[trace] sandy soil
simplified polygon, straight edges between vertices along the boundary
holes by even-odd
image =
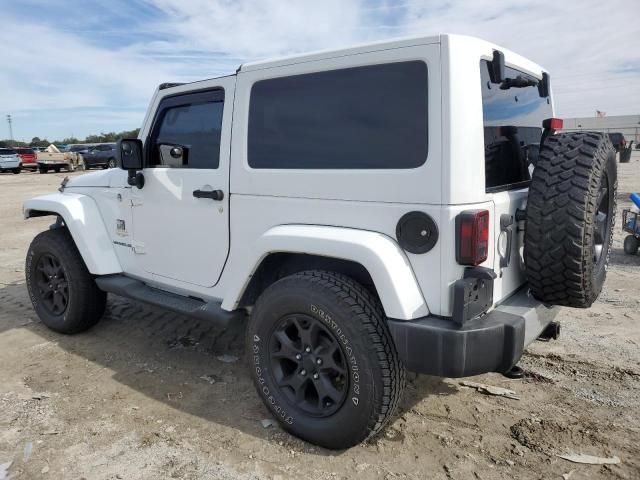
[[[270,418],[253,388],[244,361],[242,324],[224,333],[211,325],[112,297],[104,320],[89,332],[71,337],[55,334],[44,327],[35,316],[25,292],[23,262],[31,238],[50,224],[50,219],[21,220],[21,201],[38,194],[54,191],[65,174],[0,174],[0,479],[156,479],[160,478],[213,479],[357,478],[361,479],[507,479],[590,478],[640,479],[640,256],[628,257],[622,251],[622,234],[617,227],[607,284],[598,302],[589,310],[562,309],[560,316],[563,328],[559,341],[533,344],[520,363],[530,374],[525,380],[510,380],[498,374],[481,375],[472,380],[516,390],[519,400],[488,396],[460,385],[458,380],[411,375],[400,411],[380,436],[355,448],[337,452],[320,449],[288,435],[275,424],[264,427],[261,421]],[[635,151],[632,162],[619,168],[619,208],[628,204],[628,192],[640,190],[640,156]],[[555,456],[571,452],[620,458],[619,465],[576,465]]]

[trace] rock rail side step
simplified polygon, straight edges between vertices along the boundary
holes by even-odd
[[[163,308],[181,314],[192,317],[210,321],[225,327],[231,321],[245,315],[244,311],[238,310],[230,312],[222,309],[220,302],[212,301],[208,302],[198,299],[180,295],[149,286],[142,282],[123,275],[116,274],[97,277],[95,281],[99,288],[103,291]]]

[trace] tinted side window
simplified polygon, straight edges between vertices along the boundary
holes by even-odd
[[[420,60],[321,72],[259,81],[254,84],[251,92],[248,133],[248,163],[253,168],[294,169],[402,169],[419,167],[426,161],[428,148],[427,107],[427,65]]]
[[[220,146],[223,110],[224,103],[222,94],[217,92],[187,95],[169,98],[160,105],[160,114],[152,138],[150,161],[150,166],[166,166],[180,168],[197,168],[216,169],[219,165]],[[182,154],[177,157],[173,147],[180,147]]]

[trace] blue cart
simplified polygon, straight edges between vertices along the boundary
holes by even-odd
[[[640,214],[632,209],[623,209],[623,231],[629,233],[624,240],[624,252],[630,255],[636,255],[640,246]],[[631,193],[630,198],[639,210],[640,208],[640,194],[636,193]]]

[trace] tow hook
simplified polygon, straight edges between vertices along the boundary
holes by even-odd
[[[537,340],[544,341],[555,340],[559,338],[560,332],[560,323],[553,321],[548,324],[539,336]]]

